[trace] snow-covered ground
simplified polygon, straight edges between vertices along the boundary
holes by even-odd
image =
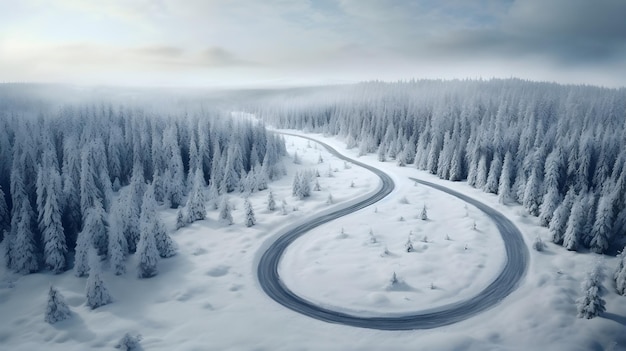
[[[361,329],[326,323],[300,315],[274,302],[263,293],[256,279],[256,263],[262,251],[280,229],[303,220],[313,214],[366,195],[379,185],[373,174],[334,158],[314,143],[287,136],[287,147],[292,156],[297,152],[302,164],[296,165],[286,159],[288,175],[271,185],[279,209],[273,212],[266,210],[267,191],[252,194],[251,199],[259,224],[248,229],[243,223],[243,199],[237,195],[231,197],[235,224],[227,227],[217,222],[217,211],[210,210],[208,219],[171,233],[179,248],[179,255],[159,262],[159,276],[150,279],[136,280],[133,257],[128,262],[129,272],[120,278],[105,272],[104,277],[115,302],[92,311],[85,304],[85,278],[75,278],[71,272],[55,275],[43,273],[17,277],[0,268],[0,350],[68,350],[111,349],[126,332],[143,334],[142,346],[146,350],[402,350],[428,349],[449,350],[618,350],[626,348],[626,300],[613,292],[610,276],[616,263],[615,259],[592,254],[572,253],[549,243],[545,252],[531,251],[531,266],[520,287],[499,305],[469,320],[434,330],[394,332]],[[525,215],[520,206],[499,206],[495,196],[471,188],[464,183],[445,182],[411,167],[397,168],[393,162],[379,163],[373,154],[359,159],[383,169],[393,176],[399,188],[374,208],[369,208],[318,228],[295,242],[281,262],[281,271],[289,287],[311,299],[340,308],[370,313],[411,311],[449,302],[471,295],[487,285],[503,263],[502,242],[489,221],[476,209],[452,197],[406,180],[409,175],[440,183],[481,200],[504,213],[519,226],[529,244],[537,234],[548,240],[547,230],[538,226],[536,218]],[[588,268],[599,259],[605,264],[607,313],[592,320],[577,319],[574,301],[580,294],[579,284]],[[50,326],[43,321],[48,284],[53,284],[64,294],[73,313],[73,318]],[[291,183],[296,170],[319,169],[321,191],[302,201],[291,197]],[[389,291],[385,287],[394,271],[411,288]],[[316,135],[352,157],[356,157],[356,150],[346,150],[342,141]],[[163,210],[164,219],[173,231],[176,214],[175,210]],[[416,252],[406,253],[403,248],[411,230]],[[428,210],[429,221],[417,219],[425,202]],[[286,200],[287,215],[280,210],[282,198]],[[326,204],[329,192],[333,195],[334,205]],[[378,243],[370,243],[370,227]],[[381,258],[386,244],[390,255]],[[328,178],[329,163],[333,176]],[[404,196],[409,204],[401,203]]]

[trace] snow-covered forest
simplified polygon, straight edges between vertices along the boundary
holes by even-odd
[[[391,83],[371,82],[356,85],[279,90],[248,103],[247,108],[257,113],[267,122],[281,128],[290,128],[345,137],[348,148],[358,148],[360,154],[377,153],[379,161],[394,160],[400,166],[413,166],[452,181],[466,180],[472,186],[497,195],[502,203],[515,202],[522,204],[529,214],[539,217],[541,225],[549,227],[552,241],[570,250],[588,249],[598,253],[613,253],[622,248],[626,237],[626,152],[626,90],[532,82],[514,79],[448,81],[426,80]]]
[[[174,255],[176,249],[156,211],[159,206],[179,208],[186,223],[199,219],[198,208],[206,202],[217,204],[221,195],[232,192],[250,192],[266,189],[269,181],[280,177],[284,173],[280,158],[286,153],[283,138],[267,132],[263,124],[182,101],[172,102],[126,99],[72,100],[72,96],[65,96],[61,102],[55,100],[54,94],[37,94],[39,88],[20,84],[3,86],[0,101],[0,231],[7,265],[12,271],[25,274],[45,270],[59,273],[72,268],[77,276],[97,276],[101,260],[108,260],[112,271],[119,275],[125,272],[125,257],[136,252],[140,256],[139,277],[149,277],[156,274],[154,260]]]

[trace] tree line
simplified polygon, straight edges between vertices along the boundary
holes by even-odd
[[[424,80],[390,83],[373,81],[354,85],[275,91],[245,105],[248,110],[256,113],[269,123],[282,128],[290,128],[344,137],[349,148],[358,148],[360,154],[375,153],[380,161],[394,160],[400,166],[410,165],[452,181],[466,180],[469,185],[497,195],[502,203],[517,202],[549,229],[552,241],[570,250],[588,249],[598,253],[614,252],[623,247],[626,236],[626,154],[622,150],[626,149],[626,89],[607,89],[598,87],[532,82],[517,79],[495,80],[460,80],[454,81]]]
[[[155,257],[171,257],[175,252],[175,246],[156,212],[159,207],[179,208],[186,204],[192,208],[200,199],[217,202],[225,193],[255,190],[267,188],[267,182],[283,175],[284,167],[279,159],[286,154],[284,139],[267,131],[263,124],[216,110],[183,103],[169,104],[167,109],[159,110],[165,104],[155,102],[157,109],[146,103],[78,102],[58,104],[28,95],[28,87],[8,85],[0,89],[0,179],[0,239],[3,243],[6,264],[13,271],[25,274],[44,269],[59,273],[73,267],[76,275],[81,276],[98,269],[92,262],[108,260],[112,270],[119,275],[125,271],[124,261],[128,254],[140,254],[139,274],[148,277],[155,274]]]

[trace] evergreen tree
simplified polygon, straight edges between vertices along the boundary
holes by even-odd
[[[414,251],[413,243],[412,242],[411,237],[409,234],[406,244],[405,242],[405,246],[406,252],[410,252]]]
[[[541,203],[541,183],[538,172],[534,168],[527,182],[523,196],[523,204],[530,214],[534,216],[538,216]]]
[[[583,196],[578,196],[574,203],[572,207],[571,213],[567,222],[567,226],[564,235],[563,242],[563,246],[567,249],[571,251],[575,251],[577,250],[585,228],[585,213],[584,200]]]
[[[9,258],[10,267],[17,273],[26,274],[36,272],[39,268],[39,264],[35,239],[35,235],[32,229],[34,219],[34,215],[28,197],[23,197],[13,210],[14,211],[11,228],[14,232],[11,236]]]
[[[495,155],[494,154],[494,158],[491,163],[487,179],[484,190],[489,193],[497,193],[499,187],[499,183],[501,176],[502,166],[503,168],[502,161],[502,157],[499,153]]]
[[[233,223],[233,218],[231,212],[231,207],[227,197],[225,196],[224,195],[220,204],[219,217],[219,221],[224,224],[228,225],[232,225]]]
[[[90,250],[90,269],[86,284],[86,303],[92,310],[108,304],[112,302],[112,298],[101,275],[102,274],[99,259],[100,259],[94,250]]]
[[[147,238],[148,241],[153,240],[159,256],[164,258],[174,256],[176,252],[175,244],[169,236],[161,219],[158,215],[156,208],[157,204],[154,198],[154,188],[151,184],[144,193],[140,221],[140,231],[143,239],[145,233],[149,233],[151,238]],[[145,242],[147,246],[152,244],[149,242]]]
[[[254,211],[252,206],[248,198],[246,198],[244,202],[244,209],[246,218],[246,222],[245,222],[247,227],[250,227],[256,224],[256,220]]]
[[[181,153],[181,152],[178,142],[178,131],[176,126],[172,124],[163,134],[163,143],[166,163],[166,173],[164,173],[164,178],[166,201],[171,208],[178,208],[182,203],[184,195],[185,185],[185,176]]]
[[[614,274],[614,278],[616,286],[617,293],[621,295],[626,295],[626,246],[624,248],[618,257],[619,259],[618,265],[616,270]]]
[[[119,198],[112,206],[109,216],[109,237],[108,250],[109,264],[115,275],[120,275],[126,273],[126,267],[125,260],[128,253],[128,245],[127,240],[124,234],[124,227],[122,221],[123,211],[125,210],[121,205],[122,203]]]
[[[267,208],[269,211],[273,211],[276,209],[276,205],[272,190],[269,190],[267,200]]]
[[[502,170],[500,175],[498,191],[499,199],[500,204],[507,204],[511,199],[511,177],[513,173],[512,164],[512,156],[510,152],[507,152],[505,156],[503,165]]]
[[[563,201],[558,207],[555,211],[552,219],[549,226],[549,230],[551,235],[552,241],[557,244],[562,244],[571,210],[575,196],[573,190],[570,190]]]
[[[3,239],[3,233],[10,230],[10,214],[5,198],[5,194],[2,189],[2,187],[0,184],[0,243]]]
[[[149,278],[158,274],[158,270],[157,266],[159,258],[159,253],[156,244],[155,233],[149,230],[142,230],[136,253],[138,255],[137,266],[137,273],[139,278]]]
[[[53,324],[57,322],[65,320],[71,317],[71,312],[62,294],[55,288],[51,285],[49,289],[44,321],[50,324]]]
[[[601,282],[603,277],[600,267],[596,265],[588,275],[581,285],[582,292],[583,296],[576,301],[578,313],[578,317],[581,318],[591,319],[602,314],[605,310],[605,302],[601,295],[602,286]]]
[[[614,223],[614,193],[611,192],[600,197],[600,198],[590,235],[591,237],[590,247],[593,252],[599,253],[603,253],[608,249]]]
[[[39,212],[39,228],[42,235],[43,245],[43,254],[44,262],[47,268],[56,273],[61,273],[66,268],[66,260],[67,248],[64,230],[62,224],[62,216],[59,198],[61,195],[61,178],[57,170],[53,167],[45,169],[40,166],[38,177],[38,186],[37,193]],[[50,157],[49,152],[44,152],[44,157]]]
[[[206,212],[204,190],[204,177],[202,172],[202,168],[198,167],[195,172],[195,175],[193,181],[193,187],[191,192],[189,195],[186,207],[187,211],[187,219],[189,223],[199,220],[204,220],[206,217]]]
[[[183,213],[183,209],[181,208],[179,208],[178,212],[177,210],[176,224],[176,228],[177,230],[184,227],[188,224],[187,220],[184,215]]]
[[[423,220],[427,220],[428,218],[427,210],[426,205],[424,205],[420,214],[420,219]]]

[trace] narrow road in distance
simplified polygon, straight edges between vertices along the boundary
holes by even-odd
[[[280,304],[294,311],[325,322],[342,324],[357,327],[384,330],[401,330],[430,329],[455,323],[472,317],[496,305],[516,289],[527,270],[529,257],[528,249],[518,228],[501,213],[477,200],[441,185],[413,178],[409,178],[419,183],[450,194],[478,208],[494,221],[503,239],[506,253],[506,261],[502,270],[493,282],[475,296],[468,299],[431,309],[409,312],[404,315],[389,315],[370,317],[357,316],[320,306],[297,295],[288,288],[280,278],[278,268],[282,256],[292,242],[314,228],[372,205],[392,192],[395,186],[393,180],[381,170],[343,155],[327,144],[313,138],[295,134],[281,133],[311,140],[321,145],[337,157],[373,172],[381,179],[382,185],[379,190],[366,199],[336,211],[314,217],[305,223],[281,233],[276,241],[271,244],[261,257],[257,270],[257,277],[262,288],[267,295]]]

